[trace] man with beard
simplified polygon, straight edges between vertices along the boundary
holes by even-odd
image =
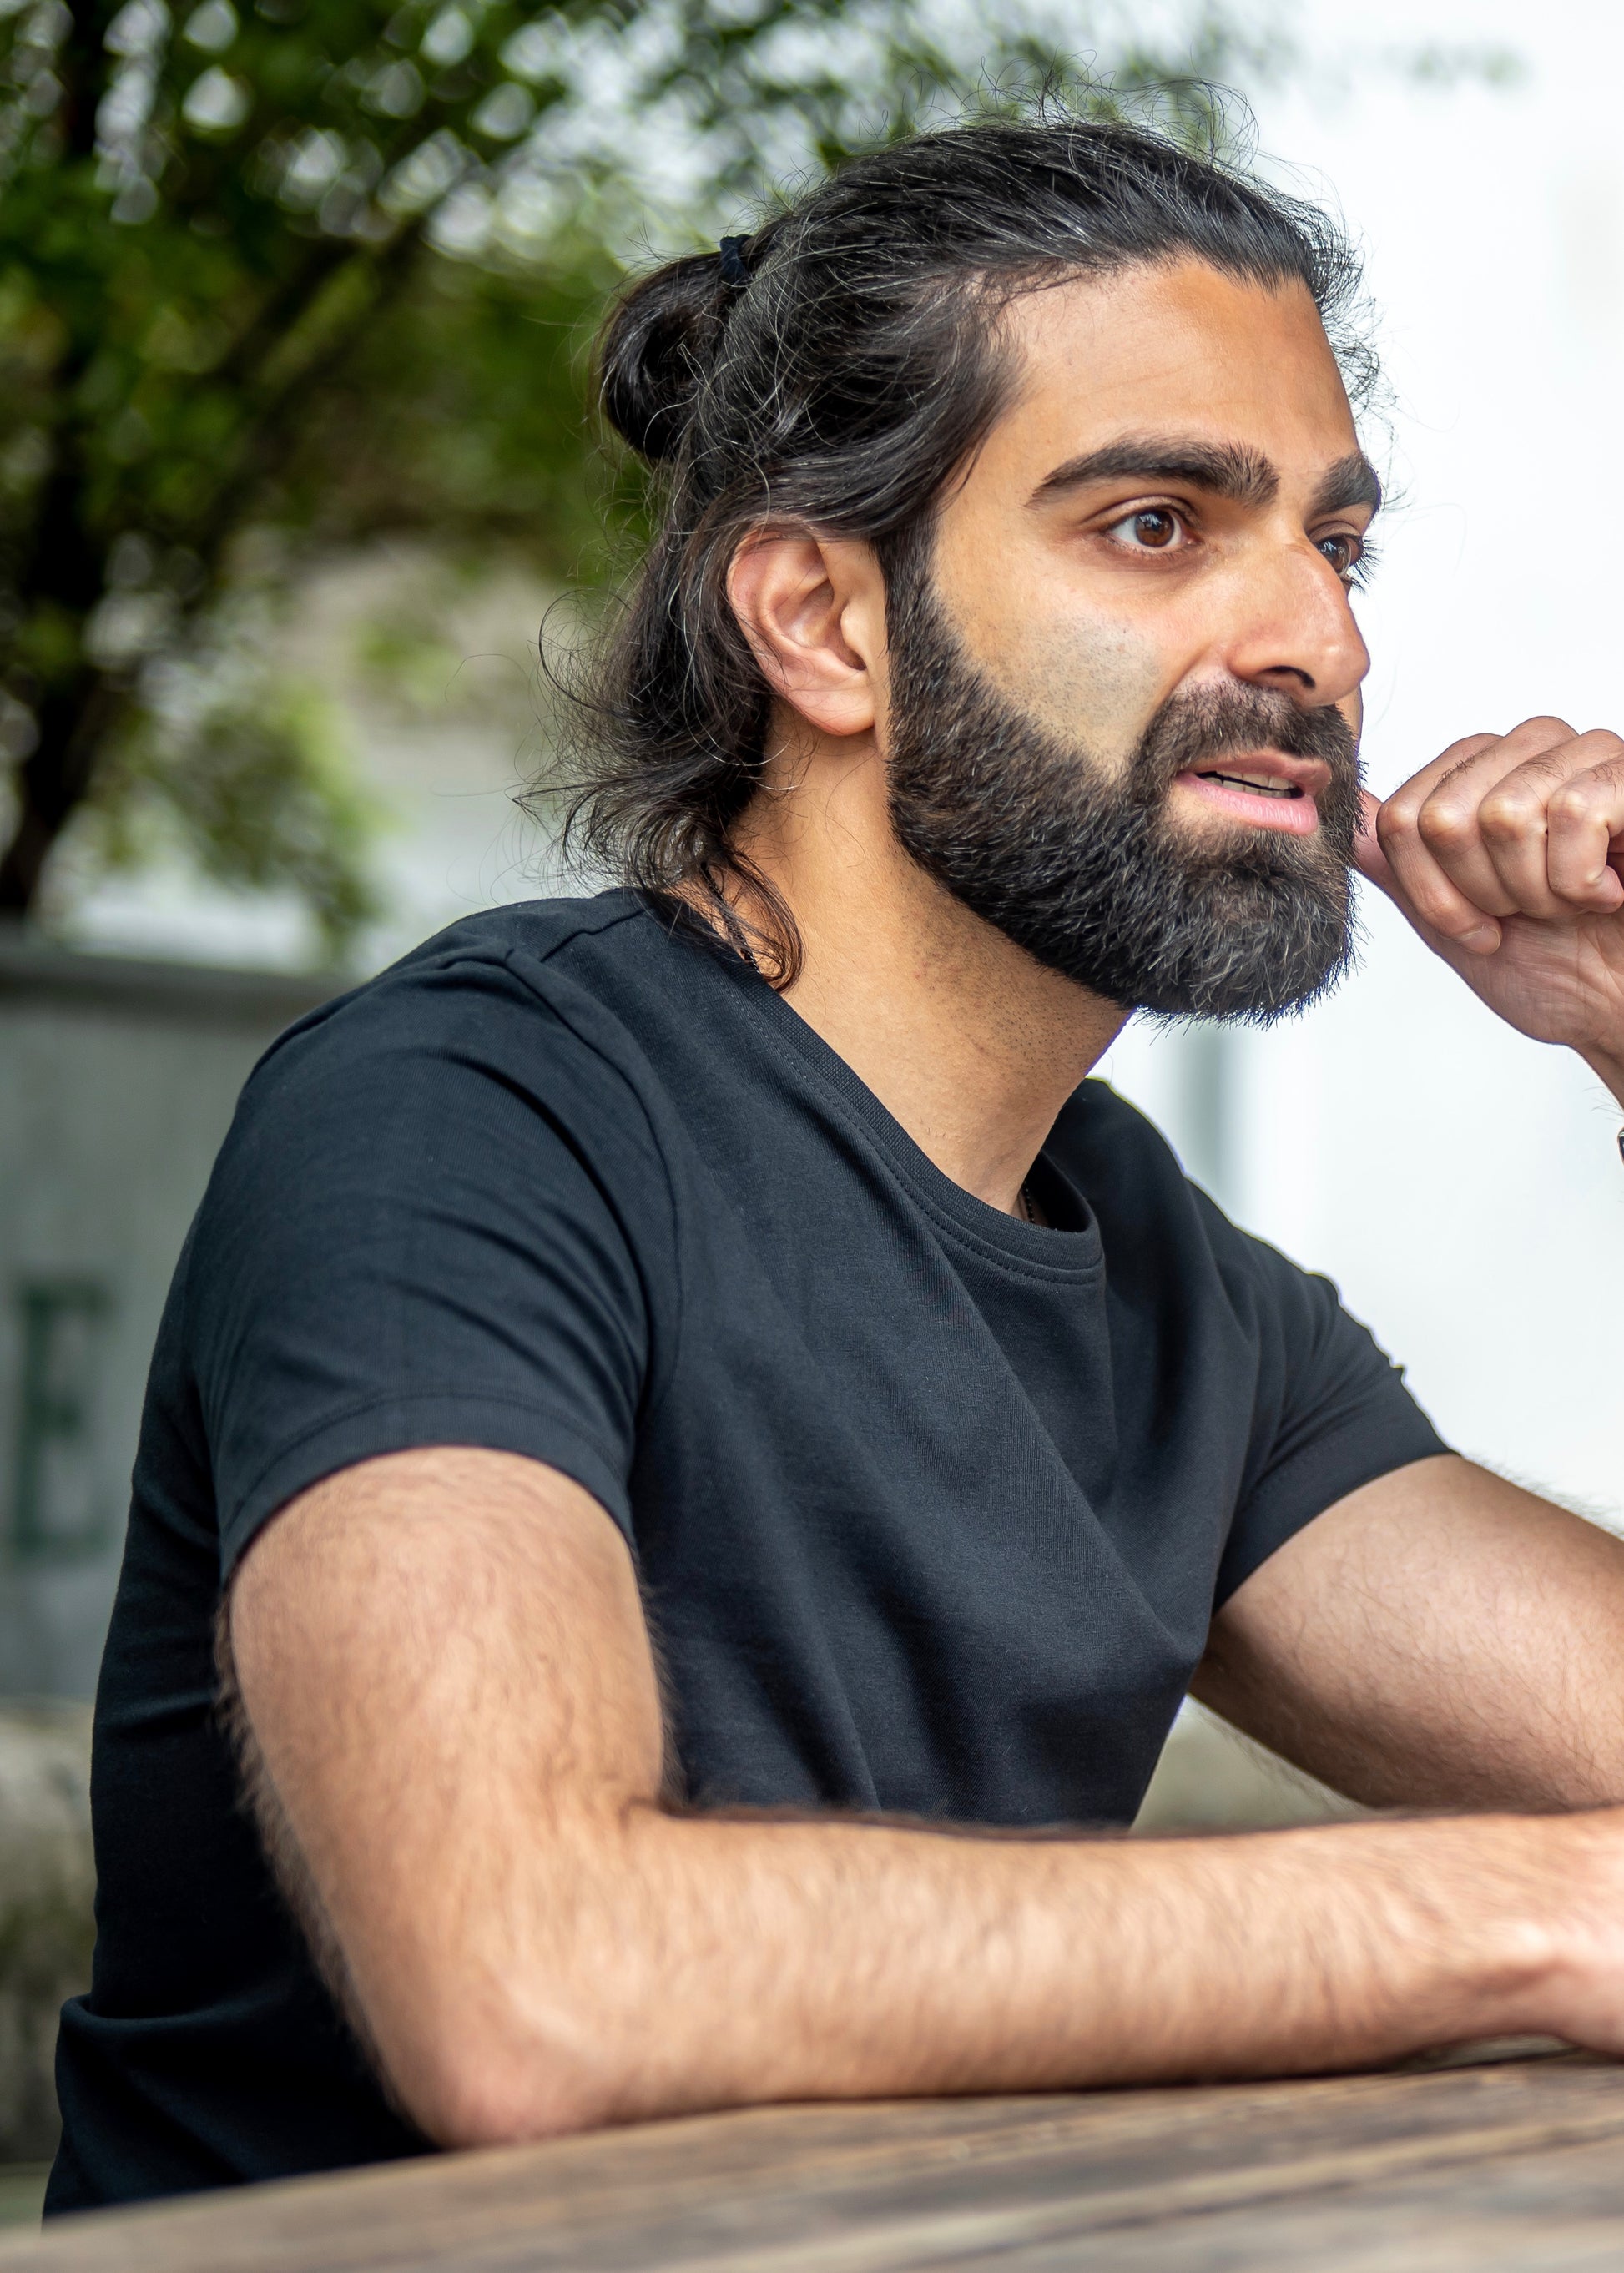
[[[93,1991],[64,2013],[56,2208],[743,2102],[1323,2070],[1509,2031],[1624,2048],[1624,1547],[1449,1452],[1334,1290],[1229,1226],[1132,1109],[1085,1076],[1133,1009],[1266,1017],[1308,999],[1344,965],[1352,857],[1487,1001],[1530,1033],[1572,1045],[1624,1100],[1624,744],[1545,718],[1457,743],[1362,828],[1354,742],[1365,652],[1349,603],[1379,492],[1350,411],[1349,260],[1323,219],[1146,134],[1037,119],[921,138],[865,159],[747,238],[660,271],[627,296],[603,348],[608,414],[665,476],[660,525],[590,699],[597,746],[576,826],[621,888],[477,917],[284,1037],[252,1077],[186,1251],[158,1346],[99,1708],[95,1776],[101,1931]],[[1204,1842],[1120,1842],[1185,1691],[1361,1800],[1445,1813]]]

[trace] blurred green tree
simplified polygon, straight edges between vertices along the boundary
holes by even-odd
[[[814,169],[949,102],[1010,99],[1056,71],[1055,26],[1007,9],[997,31],[938,0],[203,0],[175,15],[164,0],[0,0],[0,917],[26,914],[62,832],[87,799],[102,807],[114,851],[139,842],[129,815],[156,801],[208,871],[246,885],[293,884],[335,949],[366,916],[366,812],[307,701],[260,684],[228,637],[234,594],[288,585],[310,550],[406,531],[470,551],[516,551],[549,574],[589,574],[609,469],[595,461],[580,345],[648,213],[669,233],[713,229],[766,181]],[[1069,47],[1089,44],[1093,102],[1115,103],[1156,82],[1176,122],[1201,137],[1215,131],[1209,79],[1258,78],[1282,53],[1277,33],[1247,36],[1209,9],[1162,49],[1139,41],[1096,4],[1066,15]]]

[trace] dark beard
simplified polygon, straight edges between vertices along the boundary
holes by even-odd
[[[1287,696],[1236,683],[1172,695],[1151,718],[1121,780],[1111,779],[1082,746],[1064,742],[993,687],[968,659],[924,579],[893,613],[891,806],[898,838],[916,862],[966,905],[1046,965],[1120,1006],[1169,1014],[1267,1020],[1325,992],[1350,965],[1354,944],[1348,883],[1358,815],[1359,762],[1351,730],[1335,709],[1299,709]],[[1167,797],[1177,775],[1195,765],[1264,747],[1325,761],[1333,772],[1315,835],[1303,838],[1238,824],[1202,847],[1169,824]]]

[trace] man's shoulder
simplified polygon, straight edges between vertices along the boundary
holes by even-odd
[[[474,912],[434,934],[379,974],[375,985],[432,969],[506,964],[516,958],[525,964],[538,966],[594,949],[611,954],[629,952],[647,929],[647,902],[640,893],[628,889],[615,889],[588,896],[545,897],[510,903]]]
[[[346,1005],[364,1001],[384,1004],[409,991],[447,979],[477,990],[483,986],[503,991],[498,973],[516,968],[525,979],[555,965],[579,970],[586,960],[626,957],[646,930],[658,936],[658,927],[647,922],[644,899],[633,890],[615,889],[588,896],[541,898],[512,903],[473,912],[433,934],[337,1001]]]
[[[605,963],[609,941],[646,934],[656,963],[665,941],[635,895],[615,892],[592,899],[539,901],[492,910],[451,926],[373,978],[306,1016],[279,1038],[251,1073],[213,1172],[198,1224],[203,1250],[262,1240],[269,1217],[317,1223],[339,1243],[413,1216],[425,1192],[455,1193],[462,1219],[493,1223],[568,1185],[583,1161],[640,1216],[665,1204],[664,1121],[626,1009],[650,984],[646,976]]]
[[[526,902],[469,917],[288,1028],[257,1062],[243,1091],[214,1180],[255,1179],[289,1167],[327,1179],[342,1161],[366,1159],[373,1184],[420,1173],[425,1161],[456,1161],[511,1127],[542,1146],[559,1141],[605,1158],[634,1155],[632,1173],[647,1177],[660,1148],[658,1087],[642,1046],[648,1018],[660,1015],[660,971],[671,944],[635,894],[616,891],[589,899]]]
[[[372,977],[309,1012],[279,1036],[255,1067],[254,1083],[285,1079],[297,1065],[359,1059],[378,1052],[432,1054],[443,1046],[477,1047],[519,1025],[532,1039],[539,1020],[558,1024],[559,1006],[636,986],[635,965],[664,945],[660,927],[646,920],[643,901],[633,891],[615,890],[588,897],[538,899],[482,911],[447,926]]]

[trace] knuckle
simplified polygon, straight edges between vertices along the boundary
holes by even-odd
[[[1548,810],[1553,817],[1560,820],[1582,820],[1588,817],[1597,792],[1588,780],[1582,778],[1566,782],[1553,792],[1550,799]]]
[[[1522,791],[1501,789],[1485,799],[1477,818],[1483,836],[1496,846],[1507,846],[1521,843],[1541,828],[1543,818],[1538,801]]]
[[[1413,830],[1414,818],[1412,811],[1395,799],[1382,805],[1377,812],[1374,823],[1378,842],[1388,855],[1402,848]]]
[[[1447,851],[1457,849],[1469,842],[1472,829],[1472,816],[1470,809],[1457,801],[1433,799],[1422,806],[1417,820],[1417,830],[1424,843],[1431,849]]]

